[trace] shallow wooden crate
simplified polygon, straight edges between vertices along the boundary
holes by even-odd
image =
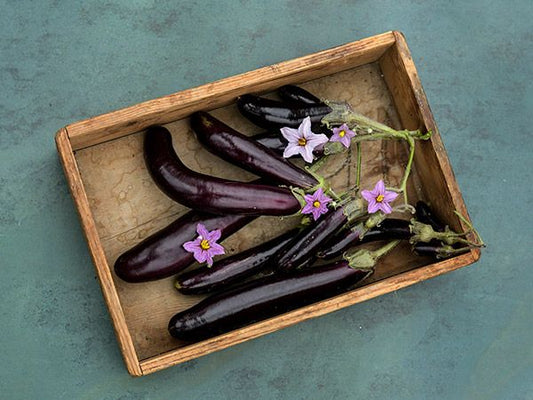
[[[250,134],[261,131],[239,115],[233,103],[238,95],[251,92],[269,96],[279,86],[291,83],[301,85],[320,97],[347,101],[364,114],[397,128],[433,130],[431,141],[417,143],[414,165],[408,187],[410,202],[420,199],[429,202],[437,215],[454,229],[464,229],[453,210],[468,214],[402,33],[388,32],[383,34],[225,79],[69,125],[59,131],[56,136],[58,150],[82,224],[128,371],[133,375],[144,375],[288,326],[383,294],[470,264],[480,257],[479,249],[436,263],[429,259],[414,256],[406,243],[383,259],[371,279],[347,293],[193,345],[180,342],[168,336],[167,323],[173,314],[200,301],[200,296],[189,297],[181,295],[173,288],[173,278],[148,283],[128,284],[116,277],[112,267],[118,255],[188,211],[161,193],[153,183],[143,163],[142,150],[142,130],[153,124],[165,124],[172,133],[177,152],[192,169],[233,179],[250,180],[254,176],[218,159],[200,147],[189,128],[187,117],[196,110],[208,110],[242,132]],[[408,151],[402,142],[378,141],[363,144],[364,166],[362,181],[368,187],[384,176],[391,185],[397,184],[403,172]],[[259,243],[291,227],[296,221],[263,216],[223,242],[230,254]],[[353,185],[353,161],[338,169],[345,160],[340,159],[324,172],[334,175],[334,185],[340,189]]]

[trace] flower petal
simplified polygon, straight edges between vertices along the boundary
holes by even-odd
[[[299,154],[300,154],[302,146],[297,145],[299,144],[289,143],[285,149],[283,155],[284,158],[288,158],[294,155]]]
[[[202,263],[206,261],[208,254],[208,252],[202,249],[198,249],[198,250],[194,252],[194,256],[196,260],[200,263]]]
[[[213,243],[212,242],[211,247],[208,251],[210,255],[220,255],[225,254],[225,250],[223,246],[217,243]]]
[[[373,213],[377,212],[380,208],[380,204],[382,204],[383,203],[379,203],[374,200],[373,200],[369,202],[368,207],[368,213],[372,214]]]
[[[309,143],[305,146],[300,146],[300,155],[301,153],[303,159],[308,163],[312,163],[314,159],[313,152],[313,147],[310,146]]]
[[[379,180],[376,184],[373,190],[379,194],[384,194],[386,190],[385,189],[385,185],[383,181],[384,180]]]
[[[313,212],[314,206],[312,204],[308,203],[302,208],[301,213],[304,214],[309,214]]]
[[[384,196],[383,202],[387,202],[388,203],[393,201],[398,197],[399,193],[391,191],[386,191],[383,196]]]
[[[219,240],[221,236],[221,231],[220,229],[216,229],[208,233],[208,234],[206,237],[207,240],[212,244],[211,242],[215,242]]]
[[[311,146],[313,151],[315,147],[316,147],[329,141],[328,137],[324,134],[311,134],[313,135],[308,138],[307,137],[307,142],[306,146]]]
[[[206,251],[206,259],[208,267],[211,267],[213,264],[213,260],[212,256],[208,253]]]
[[[188,252],[194,252],[199,249],[200,249],[200,239],[195,239],[197,240],[187,242],[182,245],[184,249]]]
[[[299,137],[302,137],[307,139],[314,134],[311,130],[311,121],[309,116],[305,117],[301,123],[298,128]]]
[[[366,190],[362,190],[361,192],[361,196],[368,202],[375,201],[375,197],[377,197],[371,192],[373,191]]]
[[[282,127],[284,128],[280,128],[281,133],[284,138],[290,143],[295,142],[297,143],[300,138],[302,137],[300,134],[298,129],[295,129],[287,127]]]
[[[196,228],[198,234],[201,238],[206,239],[208,238],[209,232],[207,229],[203,224],[199,223],[198,222],[197,228],[197,230]]]
[[[351,138],[347,135],[346,135],[341,138],[339,138],[339,142],[347,148],[351,147],[350,146]]]
[[[380,202],[382,203],[378,203],[378,206],[381,211],[386,214],[390,214],[392,212],[392,208],[391,207],[388,203],[384,202]]]

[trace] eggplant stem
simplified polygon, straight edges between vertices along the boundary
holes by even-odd
[[[362,162],[362,158],[361,145],[358,141],[356,144],[357,157],[357,161],[356,180],[356,187],[359,187],[360,185],[361,172]]]
[[[479,233],[467,219],[460,213],[456,210],[454,210],[454,212],[463,223],[465,223],[469,229],[468,233],[473,232],[478,240],[479,242],[479,246],[477,247],[486,247],[486,246],[481,237]]]

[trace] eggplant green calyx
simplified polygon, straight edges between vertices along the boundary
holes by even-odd
[[[343,257],[349,264],[351,268],[358,269],[374,269],[378,260],[389,252],[395,247],[397,246],[400,241],[399,240],[395,240],[390,242],[382,247],[374,251],[366,249],[360,249],[352,253],[345,253]]]
[[[457,243],[461,243],[473,247],[483,247],[484,243],[475,243],[464,238],[464,236],[470,232],[457,233],[453,231],[447,226],[443,232],[436,232],[431,225],[425,224],[413,219],[411,221],[410,230],[412,234],[410,241],[411,244],[422,242],[427,243],[434,239],[438,240],[447,245],[452,245]]]

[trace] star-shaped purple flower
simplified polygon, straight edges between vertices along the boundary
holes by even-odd
[[[349,148],[351,139],[352,138],[356,135],[356,133],[350,129],[346,123],[345,123],[341,125],[341,126],[333,128],[333,134],[331,138],[330,139],[331,142],[339,142],[345,146],[347,148]]]
[[[318,146],[327,142],[328,142],[328,137],[323,134],[316,134],[311,131],[311,122],[310,117],[306,117],[297,129],[286,127],[280,128],[281,133],[288,142],[288,144],[283,154],[283,158],[288,158],[299,153],[307,163],[313,162],[313,150]]]
[[[197,226],[197,232],[199,236],[193,241],[190,241],[183,244],[184,249],[189,252],[193,253],[194,257],[198,262],[202,263],[207,261],[209,268],[213,263],[213,256],[224,254],[225,252],[224,247],[215,242],[221,237],[221,231],[217,229],[209,232],[203,224],[199,223]]]
[[[301,211],[302,214],[312,214],[315,221],[323,214],[327,213],[328,209],[327,204],[333,200],[324,194],[322,188],[318,188],[312,195],[306,194],[304,197],[306,204]]]
[[[383,180],[379,180],[372,191],[366,190],[361,191],[361,195],[368,203],[368,213],[374,213],[380,210],[385,214],[389,214],[393,211],[389,203],[396,199],[398,193],[391,191],[387,191],[384,184]]]

